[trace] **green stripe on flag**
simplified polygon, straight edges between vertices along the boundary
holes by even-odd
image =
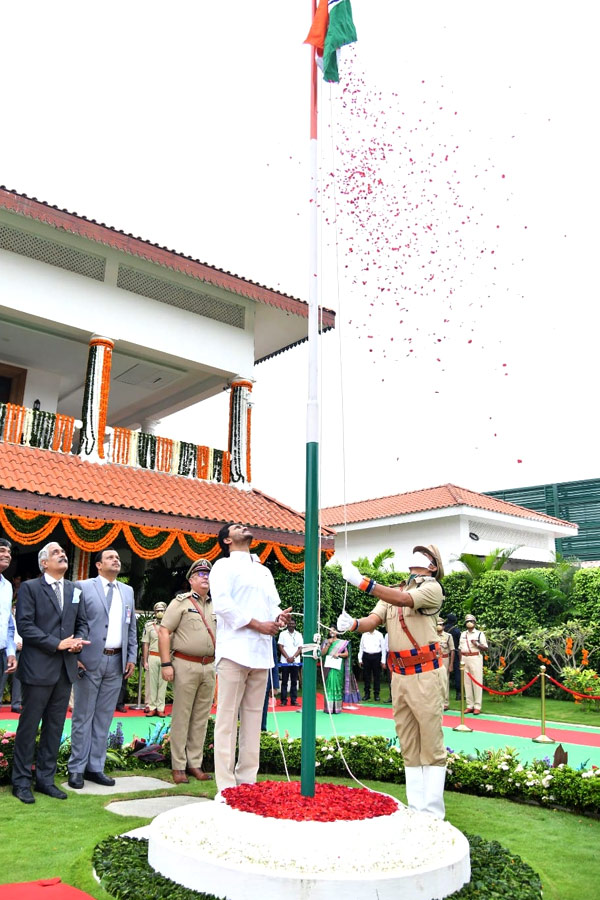
[[[341,47],[358,40],[353,20],[350,0],[329,0],[329,21],[323,51],[323,75],[325,80],[329,82],[339,82],[337,52]]]

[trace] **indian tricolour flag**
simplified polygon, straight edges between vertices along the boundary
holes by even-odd
[[[314,46],[317,54],[317,60],[322,64],[324,80],[330,82],[339,82],[337,55],[339,48],[357,40],[356,30],[354,25],[350,0],[319,0],[312,26],[305,42]]]

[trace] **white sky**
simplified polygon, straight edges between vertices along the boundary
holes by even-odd
[[[595,270],[598,238],[599,162],[596,2],[516,2],[352,0],[359,42],[344,55],[342,70],[347,88],[325,86],[321,100],[325,214],[332,223],[322,228],[323,304],[338,310],[338,328],[323,339],[322,505],[329,505],[453,482],[476,491],[598,476],[595,419],[598,315]],[[308,48],[302,45],[310,20],[310,0],[123,2],[16,5],[4,10],[0,75],[3,88],[0,183],[306,299],[308,279]],[[297,508],[303,508],[307,348],[302,346],[256,368],[253,421],[253,485]],[[227,403],[220,397],[203,405],[212,415],[180,414],[164,422],[161,433],[225,447]]]

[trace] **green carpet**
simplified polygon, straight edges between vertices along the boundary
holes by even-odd
[[[600,765],[600,729],[588,726],[547,723],[547,731],[556,738],[557,743],[546,745],[535,743],[530,736],[521,736],[518,732],[528,728],[537,735],[540,724],[528,719],[485,714],[477,718],[466,717],[465,722],[474,729],[471,733],[456,732],[450,727],[444,727],[445,745],[455,751],[472,754],[475,750],[496,749],[508,746],[516,749],[523,762],[546,757],[552,758],[559,741],[568,754],[568,764],[574,768]],[[358,734],[382,735],[392,740],[396,737],[390,706],[375,704],[368,707],[368,714],[344,713],[331,717],[321,711],[317,712],[316,735],[330,738],[336,734],[342,738]],[[170,723],[170,718],[146,717],[131,713],[123,715],[115,715],[111,732],[121,723],[125,743],[131,742],[134,737],[156,740],[160,728]],[[296,738],[301,736],[301,711],[288,709],[268,714],[267,726],[270,731],[279,730],[282,736]],[[0,729],[16,730],[17,718],[0,720]],[[460,723],[459,714],[450,712],[445,717]],[[70,735],[71,720],[66,719],[64,733]],[[588,744],[578,744],[575,736],[578,732]],[[485,730],[487,720],[497,730],[493,732]],[[565,740],[560,737],[560,731],[565,732]]]

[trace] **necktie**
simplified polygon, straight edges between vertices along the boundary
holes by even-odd
[[[114,589],[114,583],[110,582],[108,585],[107,595],[107,599],[108,609],[110,613],[110,611],[113,599]]]
[[[52,584],[57,599],[58,601],[61,613],[63,609],[63,600],[61,591],[59,583],[56,581]]]

